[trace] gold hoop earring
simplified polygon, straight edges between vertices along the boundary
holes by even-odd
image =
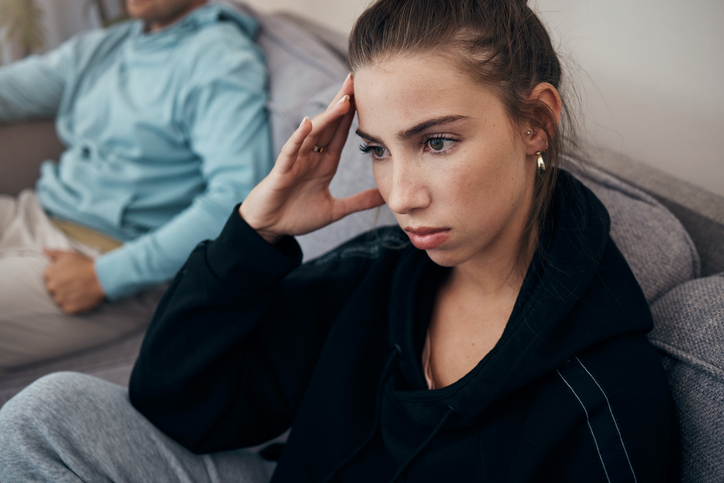
[[[537,157],[537,170],[538,174],[544,174],[546,170],[546,166],[544,160],[543,161],[542,151],[541,153],[540,151],[536,153]]]

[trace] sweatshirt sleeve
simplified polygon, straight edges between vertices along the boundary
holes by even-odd
[[[301,252],[295,240],[288,236],[273,246],[265,241],[244,222],[238,214],[233,214],[217,240],[202,243],[194,250],[165,295],[148,330],[131,378],[129,391],[132,404],[161,430],[196,453],[213,452],[260,444],[280,434],[290,426],[320,354],[332,321],[358,283],[362,271],[357,264],[351,270],[308,264],[300,268]]]
[[[194,70],[202,74],[187,94],[179,110],[179,123],[186,133],[190,148],[200,158],[202,175],[205,181],[205,190],[194,198],[192,204],[163,226],[125,244],[120,248],[96,258],[95,265],[99,280],[109,300],[127,296],[151,285],[171,279],[184,262],[195,245],[202,240],[217,237],[233,206],[244,199],[254,186],[268,173],[272,166],[271,139],[267,110],[266,67],[251,45],[230,44],[224,49],[217,48]]]
[[[52,51],[41,56],[34,55],[0,68],[0,122],[14,122],[34,118],[50,118],[55,117],[62,99],[64,89],[72,70],[73,60],[73,54],[77,40],[74,38]]]

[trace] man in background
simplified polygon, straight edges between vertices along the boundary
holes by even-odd
[[[147,324],[160,298],[164,282],[173,277],[197,242],[217,236],[235,204],[242,200],[273,166],[267,113],[266,70],[262,54],[252,41],[257,27],[253,20],[221,5],[205,5],[206,0],[127,0],[127,12],[135,21],[77,36],[43,57],[35,56],[0,69],[0,123],[43,117],[55,117],[58,134],[66,149],[58,163],[44,162],[35,190],[26,190],[17,197],[0,196],[0,371],[105,343]]]

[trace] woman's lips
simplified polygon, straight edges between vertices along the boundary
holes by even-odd
[[[431,250],[439,247],[447,240],[450,234],[450,228],[444,228],[420,227],[418,228],[405,228],[405,231],[408,235],[413,245],[417,248],[423,250]]]

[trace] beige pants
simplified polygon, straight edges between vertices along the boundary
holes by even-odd
[[[74,316],[63,314],[45,289],[43,275],[50,261],[42,253],[43,248],[74,250],[94,258],[100,253],[95,249],[71,239],[55,226],[46,215],[32,190],[25,190],[17,198],[0,195],[0,372],[35,362],[57,357],[114,340],[148,324],[163,293],[163,287],[158,287],[135,296],[112,302],[107,302],[89,313]]]

